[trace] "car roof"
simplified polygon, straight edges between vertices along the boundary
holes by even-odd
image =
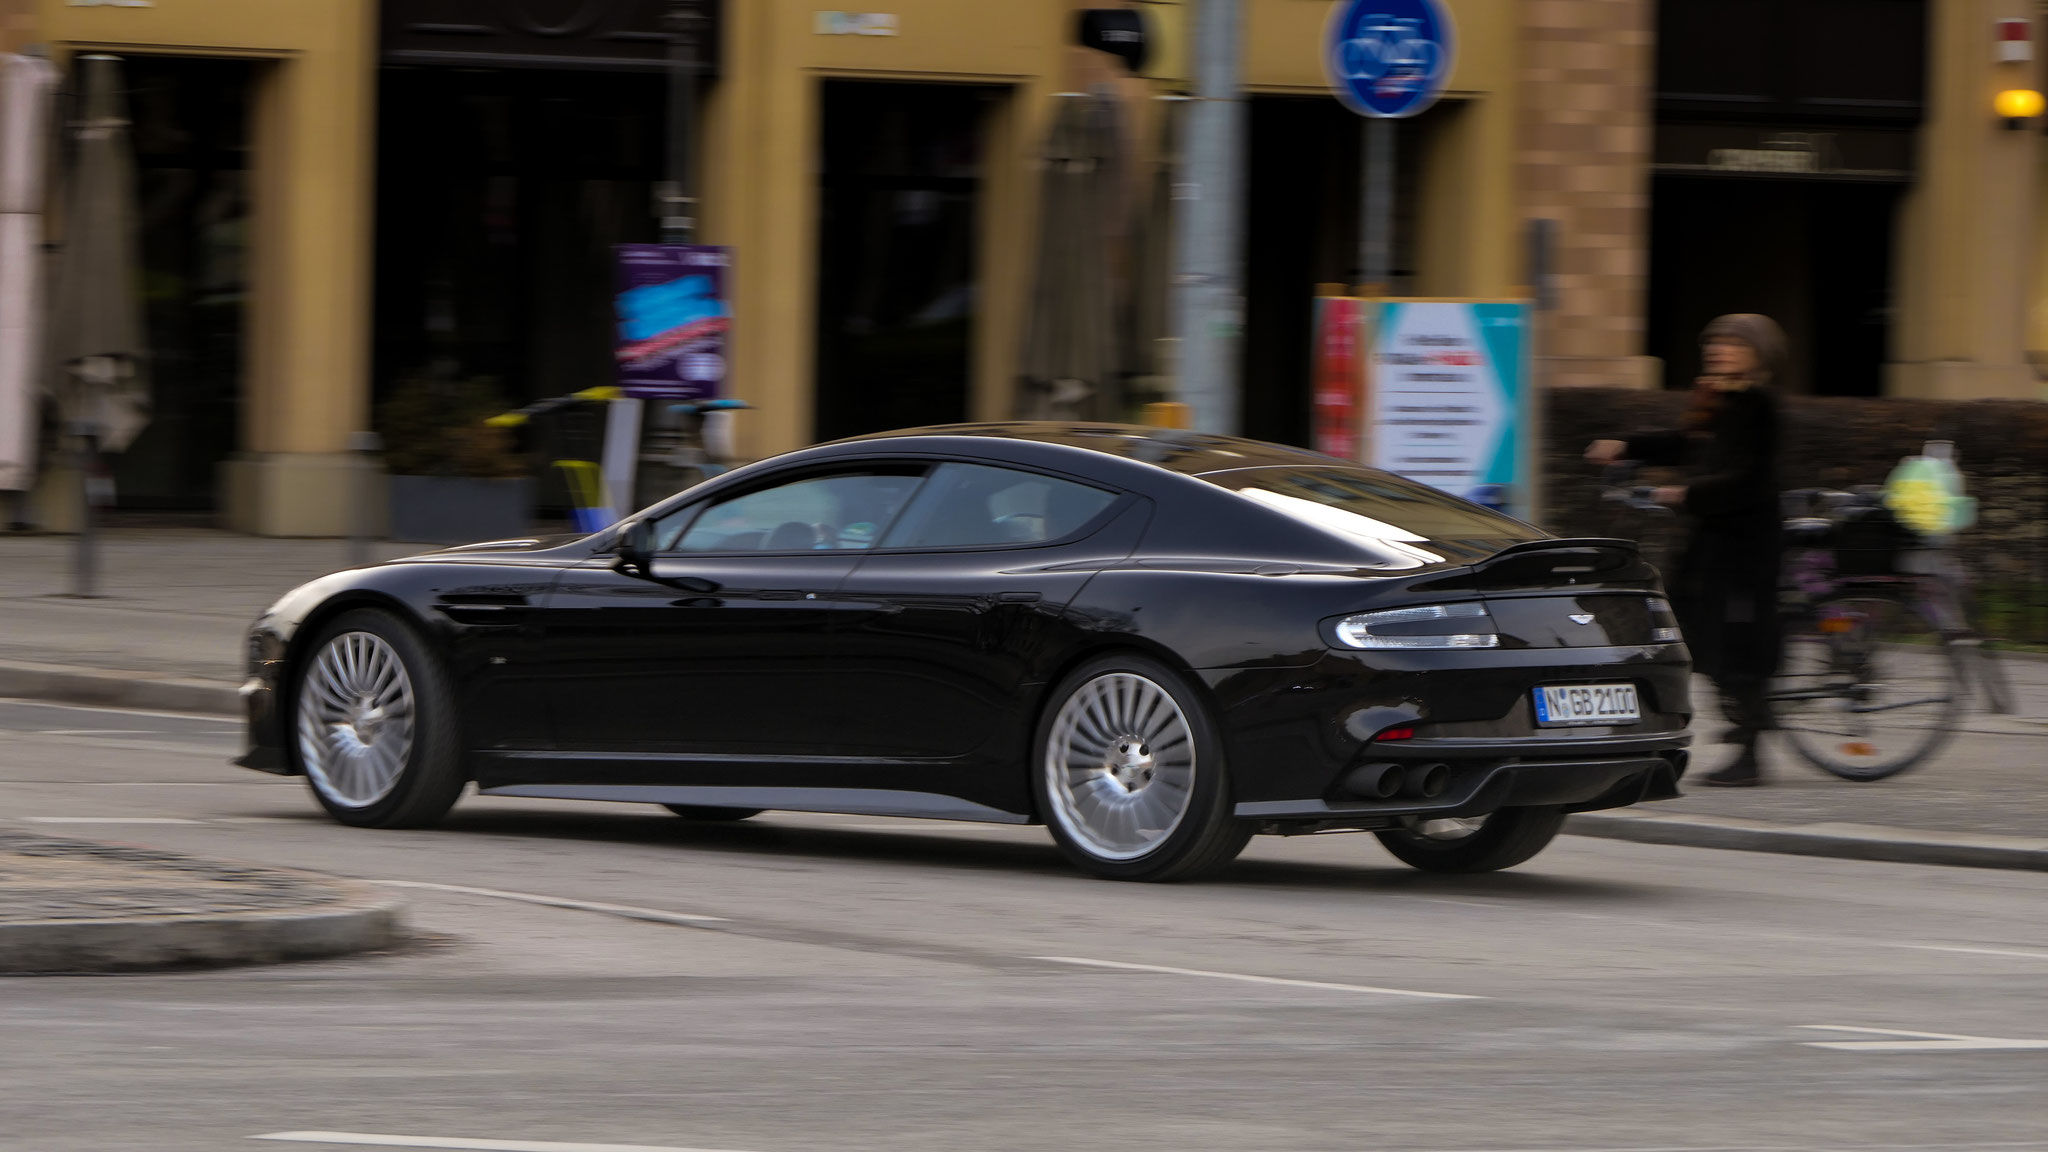
[[[855,437],[833,442],[832,446],[882,447],[880,442],[895,441],[889,448],[914,449],[917,441],[956,439],[990,439],[1036,443],[1085,451],[1157,467],[1167,471],[1192,476],[1235,469],[1275,466],[1360,466],[1353,462],[1304,449],[1241,438],[1176,429],[1109,423],[1006,421],[931,426]]]

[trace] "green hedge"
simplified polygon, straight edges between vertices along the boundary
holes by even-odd
[[[1897,462],[1931,439],[1952,440],[1970,493],[1979,499],[1979,523],[1959,538],[1960,551],[1979,580],[1979,616],[1988,634],[2048,644],[2048,404],[2023,401],[1945,401],[1794,396],[1784,398],[1783,488],[1832,487],[1882,483]],[[1684,393],[1566,387],[1548,393],[1545,430],[1546,528],[1570,535],[1638,535],[1648,521],[1600,503],[1598,470],[1582,462],[1582,450],[1591,440],[1675,425],[1689,398]]]

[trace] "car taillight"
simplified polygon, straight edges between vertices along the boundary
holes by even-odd
[[[1469,602],[1452,604],[1415,606],[1352,615],[1338,620],[1332,628],[1337,641],[1345,647],[1370,650],[1427,650],[1496,648],[1500,642],[1496,629],[1484,603]]]
[[[1651,643],[1670,643],[1681,642],[1683,638],[1676,616],[1668,602],[1660,597],[1649,597],[1646,601],[1650,614],[1651,632]]]

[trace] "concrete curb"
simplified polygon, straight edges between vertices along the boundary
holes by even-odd
[[[144,673],[84,669],[71,666],[18,662],[0,662],[0,697],[47,700],[57,702],[165,711],[239,715],[244,711],[236,686],[213,681],[154,677]]]
[[[260,964],[340,955],[389,947],[402,939],[402,900],[366,884],[323,877],[304,878],[336,893],[335,901],[307,907],[266,911],[184,916],[174,915],[93,920],[49,920],[0,923],[0,975],[112,973],[186,966]]]
[[[1957,833],[1941,833],[1895,827],[1839,823],[1792,825],[1723,817],[1677,816],[1631,811],[1571,815],[1564,831],[1581,836],[1681,846],[1949,866],[2048,871],[2048,839]]]

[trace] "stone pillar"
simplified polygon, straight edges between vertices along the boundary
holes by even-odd
[[[346,449],[350,433],[369,428],[370,293],[374,144],[374,4],[330,4],[318,13],[327,25],[320,49],[277,60],[258,70],[252,104],[252,241],[241,452],[221,467],[222,505],[226,526],[265,536],[340,536],[351,527],[352,463]]]
[[[1897,317],[1885,388],[1890,395],[1952,399],[2037,397],[2041,390],[2026,355],[2030,296],[2037,276],[2033,238],[2040,186],[2041,133],[2007,130],[1993,109],[1996,92],[2008,87],[2039,87],[2039,66],[1997,63],[1994,55],[1995,19],[2033,17],[2035,5],[2023,0],[1933,0],[1928,6],[1927,118],[1920,135],[1914,186],[1902,207],[1895,295]]]
[[[700,153],[705,201],[703,241],[737,248],[733,280],[732,393],[755,406],[736,422],[739,455],[750,458],[788,450],[812,441],[817,233],[818,81],[794,50],[806,44],[814,12],[779,2],[728,4],[724,10],[723,76],[709,109],[706,146]]]
[[[251,223],[240,453],[221,467],[222,518],[229,527],[265,535],[340,536],[350,528],[347,437],[368,427],[373,144],[378,4],[370,0],[155,0],[147,5],[84,4],[39,0],[40,28],[58,54],[93,51],[230,57],[258,61],[251,96]]]
[[[1643,355],[1646,301],[1655,6],[1650,0],[1530,0],[1517,6],[1521,22],[1519,165],[1522,217],[1555,220],[1554,281],[1557,305],[1541,326],[1538,345],[1540,378],[1550,385],[1658,386],[1659,363]]]

